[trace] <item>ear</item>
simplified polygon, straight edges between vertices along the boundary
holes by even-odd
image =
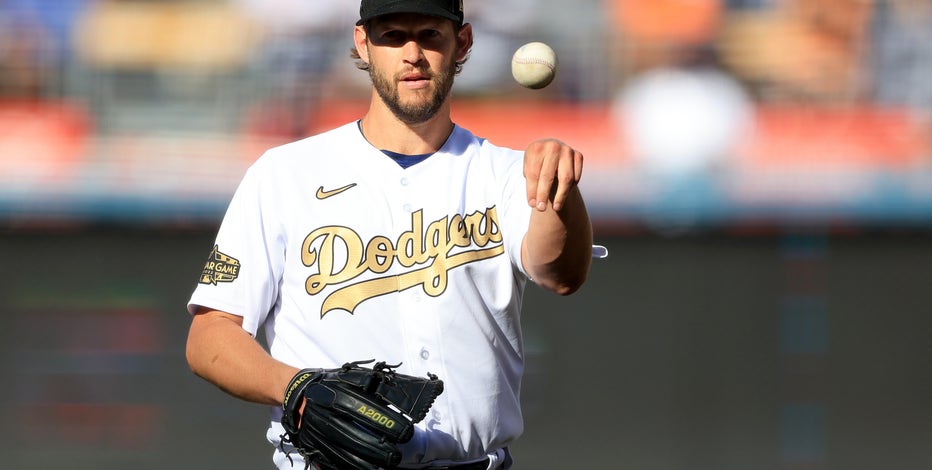
[[[471,23],[465,23],[460,29],[457,35],[457,52],[456,50],[457,61],[464,60],[469,53],[473,45],[473,31]]]
[[[368,64],[370,62],[369,59],[367,35],[365,28],[363,26],[357,25],[354,29],[354,45],[362,61]]]

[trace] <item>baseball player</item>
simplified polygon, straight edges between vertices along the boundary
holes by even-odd
[[[361,0],[360,19],[353,32],[357,65],[371,75],[371,106],[362,118],[324,133],[268,150],[249,168],[230,203],[188,308],[193,315],[187,342],[187,361],[197,375],[238,398],[272,406],[267,438],[274,448],[273,462],[280,468],[304,468],[305,463],[282,438],[282,405],[288,385],[302,368],[332,368],[351,361],[377,359],[400,365],[398,370],[413,375],[438,374],[446,387],[402,450],[401,468],[509,469],[512,459],[506,447],[523,433],[519,396],[525,353],[519,316],[527,280],[563,296],[576,292],[586,280],[591,262],[592,234],[586,208],[577,186],[582,173],[583,155],[553,138],[534,142],[523,151],[497,147],[451,121],[450,94],[455,76],[466,61],[473,41],[471,24],[465,23],[462,0]],[[269,350],[254,339],[261,329]]]

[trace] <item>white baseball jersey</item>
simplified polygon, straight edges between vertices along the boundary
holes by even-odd
[[[199,284],[190,300],[189,311],[199,305],[243,316],[243,328],[255,336],[263,328],[272,357],[296,367],[338,367],[345,362],[372,359],[402,364],[398,371],[413,375],[438,374],[446,387],[404,451],[403,464],[472,460],[491,455],[521,434],[524,425],[518,400],[524,359],[519,313],[527,278],[519,258],[530,215],[523,173],[523,152],[494,146],[457,125],[442,149],[406,170],[366,141],[355,122],[319,135],[269,150],[250,167],[230,203]],[[281,409],[274,407],[268,436],[274,445],[279,445]],[[275,459],[290,469],[290,463],[279,453]]]

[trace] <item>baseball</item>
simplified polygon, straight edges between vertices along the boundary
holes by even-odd
[[[531,42],[517,49],[512,58],[512,75],[519,84],[530,89],[541,89],[550,84],[556,75],[557,67],[557,57],[555,51],[547,44],[540,42]]]

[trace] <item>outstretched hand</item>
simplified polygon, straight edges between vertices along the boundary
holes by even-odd
[[[524,174],[526,183],[528,202],[530,206],[540,211],[546,211],[549,201],[556,212],[561,210],[571,189],[577,186],[581,178],[583,165],[583,154],[562,142],[554,139],[543,139],[531,143],[526,149],[524,159]]]

